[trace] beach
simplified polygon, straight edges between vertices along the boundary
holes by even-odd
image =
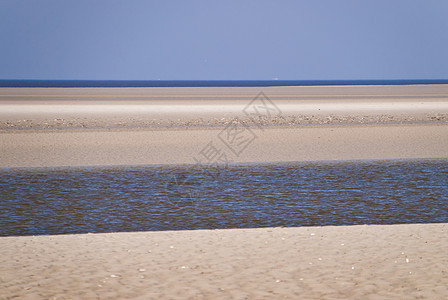
[[[423,158],[448,158],[448,85],[418,86],[361,86],[309,87],[221,88],[67,88],[0,88],[0,167],[31,167],[102,165],[191,164],[197,162],[197,157],[208,144],[226,154],[228,162],[260,162],[328,160]],[[240,140],[249,140],[241,145],[235,145],[236,131],[243,131]]]
[[[134,166],[180,164],[221,164],[302,161],[345,161],[401,159],[448,159],[448,85],[410,85],[406,86],[358,86],[199,88],[0,88],[0,168],[104,166]],[[447,224],[403,224],[399,225],[374,225],[146,232],[43,236],[1,237],[0,299],[24,298],[37,299],[82,299],[91,298],[182,299],[262,299],[423,298],[443,299],[448,297],[448,260],[444,250],[448,247]]]
[[[184,129],[168,130],[144,130],[140,129],[100,131],[95,130],[57,131],[29,131],[0,133],[1,141],[0,167],[45,167],[68,166],[171,164],[194,164],[202,158],[203,163],[210,162],[200,153],[211,143],[219,151],[227,154],[226,162],[267,162],[337,160],[426,158],[448,158],[448,125],[425,124],[423,125],[406,125],[332,126],[296,128],[270,128],[262,131],[254,129],[255,139],[238,155],[232,153],[218,137],[222,129],[204,129],[188,130]]]
[[[448,259],[446,255],[448,226],[444,224],[429,224],[410,225],[315,227],[151,232],[17,237],[0,237],[1,261],[0,284],[2,292],[0,299],[26,298],[31,299],[162,299],[361,299],[445,299],[448,292]]]

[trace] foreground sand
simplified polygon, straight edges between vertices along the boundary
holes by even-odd
[[[283,228],[126,233],[0,238],[0,247],[2,254],[0,258],[0,299],[122,299],[126,298],[151,299],[367,299],[446,299],[448,295],[448,257],[445,252],[448,247],[448,224],[427,224],[423,225],[398,225]]]

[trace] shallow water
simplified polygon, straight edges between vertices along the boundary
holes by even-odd
[[[87,167],[16,169],[0,169],[0,236],[102,232],[226,228],[241,228],[287,226],[307,226],[373,224],[423,223],[448,222],[448,160],[398,160],[392,161],[365,161],[261,164],[240,164],[217,168],[201,166]]]

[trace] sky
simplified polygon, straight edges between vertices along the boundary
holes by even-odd
[[[276,78],[283,80],[345,80],[378,79],[448,79],[448,0],[361,0],[257,1],[213,1],[63,0],[0,0],[0,79],[90,80],[270,80]]]

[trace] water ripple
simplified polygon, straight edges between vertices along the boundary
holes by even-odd
[[[100,232],[264,227],[281,226],[306,226],[448,222],[448,160],[405,160],[401,161],[372,161],[254,164],[238,164],[223,168],[181,165],[175,166],[55,168],[37,169],[0,169],[0,236]]]

